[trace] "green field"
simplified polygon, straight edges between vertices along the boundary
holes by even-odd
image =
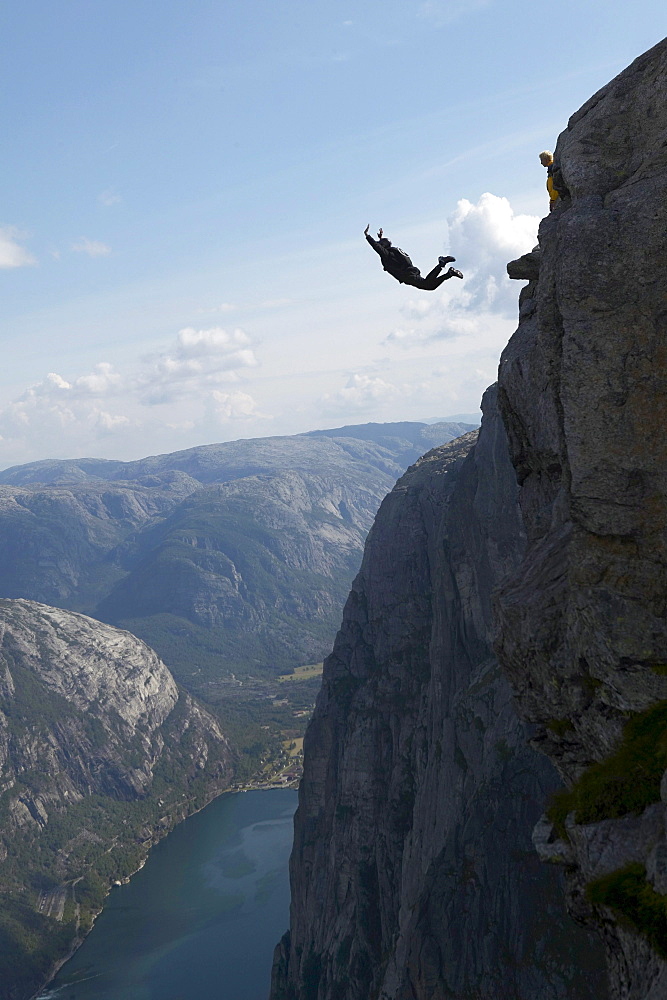
[[[323,669],[323,662],[302,666],[294,669],[292,673],[280,675],[277,679],[281,682],[298,682],[308,680],[322,675]]]

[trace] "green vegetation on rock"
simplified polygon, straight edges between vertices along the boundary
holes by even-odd
[[[44,981],[56,962],[66,955],[76,934],[76,924],[71,915],[67,921],[59,925],[54,920],[39,913],[18,894],[0,892],[0,995],[3,990],[2,984],[10,984],[14,996],[29,996],[40,982]]]
[[[567,733],[573,731],[574,727],[570,719],[566,718],[555,718],[549,720],[546,724],[546,728],[555,735],[562,737]]]
[[[630,864],[588,884],[586,888],[586,897],[592,904],[607,907],[613,911],[622,925],[628,926],[643,935],[662,958],[667,959],[667,897],[657,893],[646,878],[646,869],[639,863]]]
[[[631,813],[640,813],[649,805],[660,800],[660,783],[667,766],[667,701],[663,701],[649,709],[632,717],[625,726],[621,742],[617,750],[607,758],[590,766],[571,788],[558,792],[552,798],[547,814],[561,836],[566,836],[565,819],[573,811],[577,823],[585,824],[618,817]]]

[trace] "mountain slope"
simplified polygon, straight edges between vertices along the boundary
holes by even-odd
[[[0,999],[24,1000],[45,980],[56,961],[61,960],[88,929],[112,881],[129,875],[145,857],[151,842],[231,783],[232,753],[216,721],[181,691],[155,653],[133,636],[86,617],[24,600],[0,600]]]
[[[281,474],[247,477],[229,483],[201,488],[159,524],[125,546],[120,565],[130,570],[96,609],[103,619],[115,621],[159,645],[158,628],[175,631],[182,628],[217,631],[225,668],[239,673],[311,662],[319,658],[338,622],[350,579],[356,571],[367,524],[373,514],[378,499],[371,485],[355,484],[333,476],[288,472]],[[172,649],[169,658],[184,679],[189,665]]]
[[[217,676],[251,671],[274,675],[282,670],[321,659],[331,646],[346,593],[360,561],[364,538],[381,499],[407,464],[433,443],[450,440],[463,425],[404,423],[353,427],[292,437],[255,439],[202,447],[128,463],[85,460],[34,463],[0,472],[0,595],[33,599],[84,612],[130,629],[150,642],[184,682],[208,697]]]

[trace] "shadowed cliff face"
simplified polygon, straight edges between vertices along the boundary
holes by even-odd
[[[535,836],[542,857],[567,863],[571,908],[602,928],[610,962],[612,997],[627,1000],[656,1000],[667,996],[667,851],[665,823],[667,748],[667,434],[664,427],[667,414],[667,40],[640,58],[574,114],[554,153],[570,195],[540,226],[540,276],[523,291],[520,326],[503,355],[500,368],[500,403],[521,488],[520,500],[529,543],[524,558],[502,590],[499,606],[502,628],[497,650],[525,717],[538,725],[537,741],[562,773],[571,791],[554,802]]]
[[[549,763],[527,746],[528,734],[513,712],[509,688],[492,653],[491,591],[516,564],[524,545],[516,501],[516,484],[492,390],[488,392],[478,444],[472,434],[427,454],[401,478],[384,502],[367,542],[363,565],[351,591],[333,653],[325,663],[323,687],[308,733],[291,868],[292,892],[291,927],[275,953],[272,1000],[509,1000],[548,1000],[605,997],[597,952],[565,914],[557,871],[540,865],[529,838],[543,801],[558,782]]]

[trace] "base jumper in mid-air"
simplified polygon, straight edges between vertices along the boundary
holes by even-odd
[[[383,229],[378,230],[378,240],[373,239],[369,234],[369,224],[364,231],[365,238],[381,258],[383,269],[389,273],[401,283],[413,286],[425,290],[435,290],[446,280],[453,277],[463,278],[463,274],[457,269],[451,267],[443,274],[439,273],[448,264],[456,260],[453,256],[440,257],[437,265],[428,273],[426,277],[422,277],[419,269],[413,265],[411,260],[407,254],[399,248],[393,246],[390,240],[383,236]]]

